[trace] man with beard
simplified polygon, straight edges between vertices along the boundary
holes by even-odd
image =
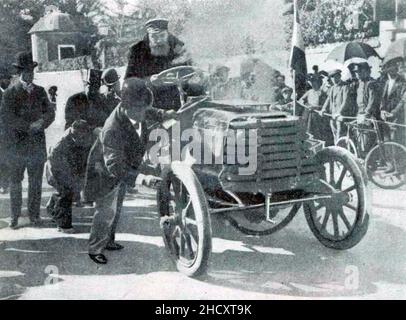
[[[168,31],[168,20],[164,19],[154,19],[147,22],[145,26],[147,33],[144,39],[132,46],[129,51],[128,62],[125,78],[135,77],[147,80],[152,76],[160,73],[163,71],[173,67],[191,64],[191,60],[184,47],[184,43]],[[176,110],[180,107],[180,100],[178,88],[174,85],[170,86],[159,87],[153,86],[152,88],[154,96],[154,107],[159,109]]]

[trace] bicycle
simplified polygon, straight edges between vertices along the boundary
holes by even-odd
[[[347,134],[337,139],[335,145],[343,148],[347,150],[363,161],[368,178],[377,186],[384,189],[396,189],[402,186],[406,183],[406,148],[402,145],[396,142],[390,141],[384,141],[379,125],[380,121],[372,119],[367,119],[368,122],[373,124],[371,128],[361,125],[356,120],[346,123],[347,127]],[[373,133],[376,137],[376,145],[369,150],[365,147],[367,144],[367,134]]]

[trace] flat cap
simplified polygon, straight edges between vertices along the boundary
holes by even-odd
[[[363,63],[356,64],[354,68],[354,71],[359,71],[363,69],[371,69],[371,67],[367,62],[363,62]]]
[[[169,22],[167,19],[159,18],[154,18],[156,19],[152,19],[146,22],[145,27],[148,33],[156,33],[160,32],[164,30],[168,30],[168,26]]]
[[[289,87],[284,87],[281,91],[282,93],[289,92],[293,92],[293,89]]]
[[[222,71],[222,70],[229,71],[230,71],[230,68],[225,65],[217,65],[214,70],[214,74],[216,74]]]

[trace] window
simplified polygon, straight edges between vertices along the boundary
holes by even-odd
[[[70,58],[74,58],[75,56],[75,45],[58,45],[58,59],[60,60]]]

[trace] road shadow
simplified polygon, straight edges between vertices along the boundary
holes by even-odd
[[[213,221],[215,233],[222,228],[221,238],[239,242],[240,251],[232,250],[212,254],[210,269],[206,281],[218,285],[261,293],[308,297],[345,297],[362,296],[376,293],[378,289],[376,283],[406,285],[405,272],[406,259],[404,254],[406,241],[406,234],[404,230],[379,220],[370,223],[369,232],[357,246],[347,251],[338,251],[326,248],[319,243],[307,227],[302,211],[291,225],[271,236],[259,237],[246,236],[228,226],[219,219]]]
[[[369,232],[359,245],[349,251],[336,251],[323,247],[310,232],[301,211],[288,227],[270,236],[262,237],[245,236],[230,226],[221,218],[212,217],[213,233],[213,251],[210,262],[209,274],[200,280],[218,286],[253,292],[282,295],[288,297],[356,297],[374,294],[379,290],[377,283],[400,285],[406,284],[404,276],[406,235],[404,230],[375,217],[370,220]],[[102,275],[144,274],[165,271],[177,272],[162,243],[156,206],[153,201],[155,197],[154,193],[127,196],[118,231],[119,242],[126,246],[123,251],[106,253],[110,262],[104,266],[95,265],[87,256],[87,241],[95,208],[81,208],[74,211],[74,226],[79,234],[67,236],[48,231],[54,227],[49,219],[44,227],[43,233],[50,233],[49,237],[37,239],[28,237],[17,240],[0,241],[0,271],[10,272],[9,276],[0,276],[0,297],[15,298],[24,293],[27,287],[43,286],[49,275],[46,271],[47,266],[56,266],[60,275],[73,275],[77,276]],[[136,202],[131,200],[143,198]]]

